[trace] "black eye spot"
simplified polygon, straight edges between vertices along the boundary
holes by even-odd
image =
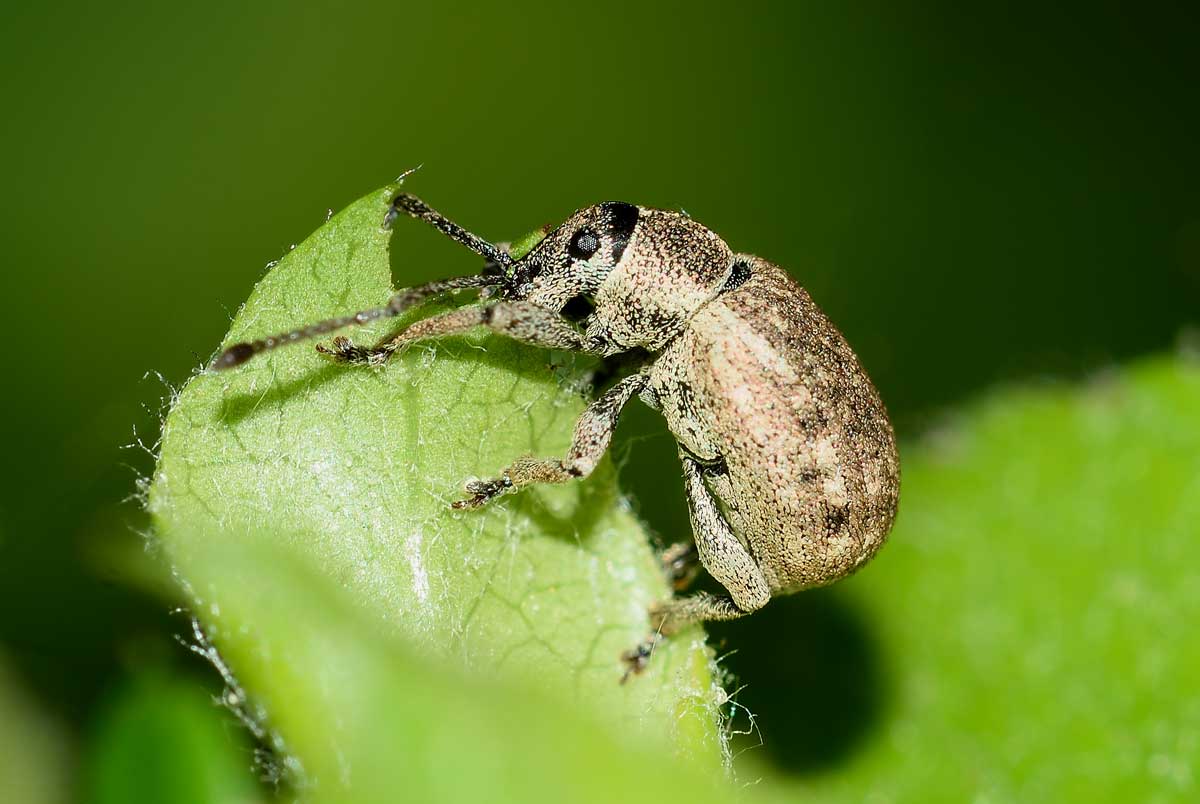
[[[609,217],[609,224],[608,233],[613,244],[612,259],[614,265],[619,263],[627,246],[640,217],[639,207],[623,202],[607,202],[603,206]]]
[[[746,262],[738,260],[734,265],[730,275],[723,286],[720,291],[722,293],[734,290],[744,284],[751,277],[751,268]]]
[[[569,299],[564,305],[560,313],[565,318],[573,323],[577,323],[587,318],[593,313],[595,308],[594,303],[591,299],[584,295],[580,294]]]
[[[599,249],[600,243],[599,238],[591,229],[583,228],[575,233],[568,246],[568,252],[572,258],[583,260],[589,259]]]

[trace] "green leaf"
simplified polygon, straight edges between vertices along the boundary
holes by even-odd
[[[320,802],[411,801],[445,804],[464,802],[654,802],[686,800],[698,803],[728,801],[729,791],[693,763],[676,763],[598,725],[591,707],[563,708],[560,698],[531,678],[519,683],[491,678],[415,654],[402,635],[384,633],[382,624],[356,601],[354,589],[339,589],[333,579],[272,537],[260,538],[251,532],[215,532],[197,543],[190,568],[197,585],[225,589],[220,615],[212,617],[218,635],[226,635],[226,657],[236,665],[246,686],[262,691],[261,699],[296,755],[302,757],[309,786],[305,798]]]
[[[91,741],[92,753],[87,764],[84,800],[90,804],[129,804],[171,801],[180,804],[248,804],[259,799],[251,770],[254,764],[252,752],[232,718],[193,685],[147,675],[123,693],[103,717]]]
[[[214,534],[267,533],[301,555],[382,627],[429,656],[453,660],[472,674],[533,681],[569,705],[591,710],[617,734],[716,765],[721,751],[714,692],[702,630],[694,629],[661,645],[647,673],[622,687],[619,654],[647,636],[647,604],[669,594],[645,534],[621,498],[607,461],[586,481],[508,496],[479,511],[450,511],[468,476],[492,476],[520,454],[562,455],[584,401],[574,386],[581,372],[570,359],[481,334],[417,345],[380,370],[330,365],[307,345],[277,350],[232,372],[199,374],[184,387],[165,424],[150,506],[158,533],[182,579],[191,581],[197,557]],[[267,274],[234,321],[225,344],[282,331],[314,320],[383,303],[392,293],[383,217],[396,187],[387,187],[353,204],[322,227]],[[295,689],[250,690],[273,698],[271,717],[317,727],[329,707],[297,692],[328,673],[347,679],[332,652],[279,672]],[[216,639],[237,658],[252,653],[245,632],[281,642],[302,638],[310,624],[298,613],[246,610],[243,622],[223,622]],[[239,582],[216,573],[194,590],[202,618],[213,624]],[[348,333],[361,342],[372,342],[400,324],[393,322]],[[268,613],[279,630],[269,634],[259,626]]]
[[[904,473],[900,519],[888,545],[871,567],[833,592],[833,599],[864,622],[878,667],[856,669],[854,678],[882,677],[883,701],[856,754],[805,785],[810,801],[1195,801],[1200,793],[1200,474],[1200,366],[1178,359],[1158,359],[1112,373],[1085,387],[997,392],[902,454]]]

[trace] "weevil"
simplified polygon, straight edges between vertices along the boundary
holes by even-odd
[[[828,584],[862,567],[883,545],[896,514],[899,494],[899,462],[893,430],[881,398],[843,335],[784,270],[757,256],[734,253],[719,236],[685,214],[613,201],[586,208],[511,253],[469,232],[411,194],[396,194],[383,224],[388,227],[402,214],[423,220],[487,260],[481,273],[437,281],[398,292],[385,306],[311,324],[283,334],[230,346],[213,362],[214,369],[230,369],[269,349],[404,312],[428,299],[460,289],[479,290],[478,302],[416,321],[380,344],[363,348],[340,336],[316,349],[337,362],[379,366],[406,344],[483,327],[528,344],[601,356],[637,355],[638,366],[592,401],[577,421],[570,449],[563,458],[519,458],[492,479],[470,481],[455,508],[473,508],[532,484],[567,482],[588,477],[608,449],[622,408],[635,397],[661,413],[677,443],[694,539],[668,548],[662,559],[668,574],[682,582],[696,559],[726,593],[676,596],[650,607],[651,638],[623,656],[631,673],[643,670],[657,641],[695,622],[738,619],[763,607],[773,596]]]

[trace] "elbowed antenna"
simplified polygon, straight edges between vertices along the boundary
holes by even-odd
[[[360,311],[352,315],[331,318],[269,337],[232,345],[214,360],[211,367],[217,370],[226,370],[243,364],[258,354],[287,344],[310,339],[353,325],[358,325],[382,318],[393,317],[429,298],[452,290],[503,285],[507,280],[505,272],[514,262],[507,253],[448,219],[413,195],[402,193],[395,196],[384,221],[384,226],[390,226],[401,212],[425,221],[450,238],[484,257],[490,263],[481,274],[436,281],[402,291],[391,298],[386,306]]]
[[[465,246],[499,267],[508,268],[514,263],[508,254],[489,242],[475,235],[430,207],[418,197],[405,193],[401,193],[394,197],[391,207],[385,218],[384,225],[390,227],[401,211],[428,223],[451,239]]]

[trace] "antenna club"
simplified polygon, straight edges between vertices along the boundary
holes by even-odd
[[[217,371],[226,370],[244,364],[259,351],[250,343],[241,342],[230,346],[219,356],[213,362],[211,367]]]

